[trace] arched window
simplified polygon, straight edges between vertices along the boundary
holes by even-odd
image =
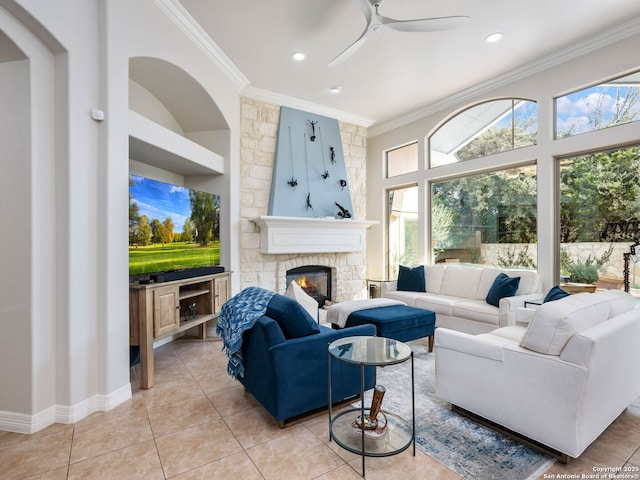
[[[488,101],[463,111],[451,118],[434,132],[429,139],[430,167],[435,167],[468,160],[536,144],[537,130],[537,104],[532,101],[514,98]]]

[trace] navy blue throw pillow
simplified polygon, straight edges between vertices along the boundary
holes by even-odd
[[[510,277],[503,273],[500,273],[495,279],[486,297],[486,302],[491,305],[498,307],[500,299],[506,297],[514,296],[519,288],[520,277]]]
[[[412,268],[400,265],[397,283],[397,291],[408,291],[425,292],[426,288],[424,270],[424,266],[422,265]]]
[[[283,295],[277,294],[272,297],[267,306],[266,315],[276,321],[279,325],[286,339],[296,338],[319,333],[320,329],[317,323],[309,314],[300,303]]]
[[[546,303],[552,301],[558,300],[565,297],[570,295],[571,294],[563,290],[558,286],[553,286],[544,298],[543,303]]]

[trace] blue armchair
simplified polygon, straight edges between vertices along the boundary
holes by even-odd
[[[337,330],[315,324],[313,334],[291,338],[286,338],[281,325],[268,315],[271,311],[267,310],[267,315],[260,317],[252,328],[244,332],[242,349],[244,362],[244,376],[238,377],[239,381],[278,422],[282,428],[285,421],[320,408],[328,406],[328,361],[327,348],[330,343],[339,338],[358,335],[375,336],[376,328],[372,325],[365,325]],[[332,399],[334,403],[359,394],[361,385],[360,366],[332,361]],[[365,390],[375,386],[375,368],[365,367]]]

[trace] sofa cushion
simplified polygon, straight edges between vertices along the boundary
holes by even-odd
[[[441,287],[443,282],[443,278],[445,273],[446,265],[444,264],[438,264],[434,265],[425,265],[425,286],[427,292],[437,294],[441,293]]]
[[[524,295],[534,293],[542,293],[542,287],[540,277],[536,271],[527,269],[507,269],[503,272],[512,277],[520,277],[520,281],[517,294],[520,295]]]
[[[309,314],[313,319],[318,320],[318,310],[319,306],[317,301],[306,293],[295,281],[292,281],[285,291],[285,296],[291,298],[299,303]]]
[[[450,296],[471,299],[475,299],[475,294],[481,277],[482,269],[478,268],[461,266],[448,265],[444,273],[440,294]]]
[[[269,302],[266,311],[266,315],[276,321],[282,330],[286,339],[296,338],[319,333],[320,329],[317,323],[302,306],[300,303],[288,297],[276,293]]]
[[[582,293],[568,296],[559,300],[545,303],[537,309],[520,344],[523,347],[544,354],[559,355],[570,338],[577,333],[605,321],[609,318],[610,309],[609,300],[596,294]]]
[[[397,290],[402,291],[406,291],[425,292],[425,281],[424,266],[422,265],[412,268],[401,265],[400,264],[397,283]]]
[[[520,326],[507,326],[496,329],[486,335],[493,335],[493,336],[505,339],[511,342],[516,345],[519,344],[526,333],[526,327]]]
[[[499,309],[496,307],[488,304],[482,300],[467,300],[456,303],[453,307],[452,312],[453,316],[484,323],[495,325],[499,325]]]
[[[610,306],[609,318],[620,315],[636,307],[636,298],[626,292],[619,290],[609,290],[604,292],[600,292],[595,295],[607,300]]]
[[[499,308],[499,302],[501,298],[514,296],[518,290],[520,281],[520,277],[510,277],[503,273],[499,273],[495,279],[486,297],[486,302],[491,305]]]
[[[557,285],[553,287],[552,287],[544,298],[542,303],[546,303],[552,301],[558,300],[567,296],[571,294],[563,290],[558,286]]]
[[[395,290],[393,291],[389,291],[384,294],[384,298],[386,298],[401,301],[405,303],[409,306],[416,306],[416,299],[420,298],[423,294],[422,292],[411,292],[399,291]]]
[[[426,293],[415,299],[414,307],[416,307],[433,311],[437,314],[450,316],[453,315],[453,307],[457,304],[465,300],[458,297],[453,297],[449,296],[432,294]]]

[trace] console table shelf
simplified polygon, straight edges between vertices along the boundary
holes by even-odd
[[[186,292],[181,292],[180,295],[180,300],[183,300],[195,297],[202,295],[206,295],[211,291],[208,289],[204,290],[197,290]]]
[[[140,386],[144,389],[152,388],[154,383],[153,341],[199,327],[198,338],[206,338],[206,323],[217,318],[222,306],[230,296],[230,272],[219,273],[172,281],[152,284],[130,283],[129,300],[130,324],[130,345],[140,345]],[[191,306],[197,313],[191,318],[185,318],[185,312],[189,311]]]

